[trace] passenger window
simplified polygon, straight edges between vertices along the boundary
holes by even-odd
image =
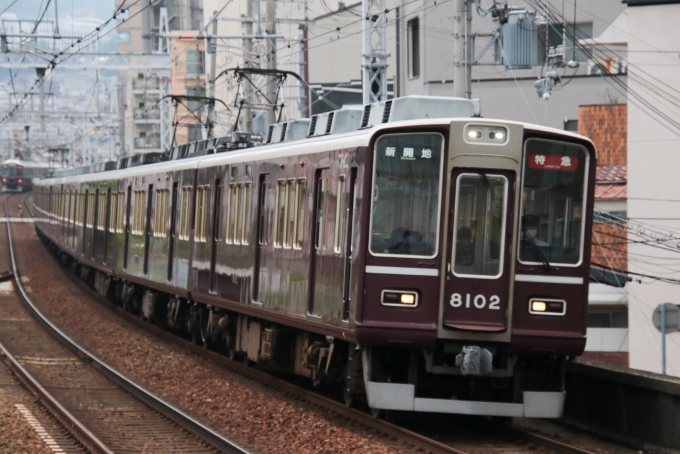
[[[190,186],[182,187],[182,199],[180,217],[180,227],[179,240],[189,240],[189,221],[191,202],[192,189]]]
[[[204,242],[206,241],[206,218],[207,210],[208,186],[197,187],[196,211],[195,224],[195,241]]]
[[[278,180],[277,183],[276,208],[276,218],[275,241],[274,243],[275,247],[281,247],[282,245],[285,234],[286,220],[286,214],[287,184],[286,180]]]
[[[259,200],[260,200],[259,213],[259,223],[258,242],[262,245],[266,244],[267,232],[267,223],[268,219],[267,212],[267,186],[266,175],[261,177],[260,185]]]
[[[215,215],[213,230],[213,241],[220,241],[221,217],[223,190],[222,179],[215,179],[215,199],[214,208],[215,212],[214,217]]]
[[[106,227],[105,223],[107,210],[106,211],[107,193],[100,193],[99,196],[98,218],[97,223],[98,229],[103,231]]]
[[[117,221],[116,232],[121,233],[124,231],[125,209],[125,191],[119,191],[118,196],[118,200]]]
[[[294,231],[295,235],[293,244],[296,249],[302,249],[304,226],[304,203],[306,199],[306,179],[302,178],[295,181],[296,188],[295,219]]]
[[[239,188],[239,184],[230,184],[229,209],[229,219],[227,231],[227,242],[238,244],[239,242],[238,233],[238,220]]]
[[[286,223],[286,231],[284,243],[284,247],[291,248],[294,243],[294,239],[296,216],[296,209],[297,195],[294,193],[297,188],[294,180],[287,180]]]
[[[244,183],[242,190],[242,200],[241,204],[242,210],[241,242],[242,244],[246,245],[248,244],[249,222],[249,212],[251,192],[252,187],[251,183]]]
[[[334,245],[334,253],[341,253],[342,243],[342,228],[345,211],[344,207],[345,195],[345,175],[340,175],[338,183],[335,224]]]
[[[93,193],[88,193],[87,202],[88,205],[87,210],[87,227],[91,229],[94,225],[95,203],[95,194]]]
[[[169,190],[165,189],[158,189],[156,193],[153,229],[153,236],[163,238],[167,237],[166,227],[168,198]]]
[[[116,218],[118,206],[117,201],[117,192],[111,193],[109,209],[109,215],[108,230],[112,233],[116,231],[117,222],[117,218]]]
[[[315,248],[318,249],[322,248],[323,242],[323,232],[325,217],[325,192],[326,183],[325,178],[322,178],[318,181],[317,192],[316,220],[315,223]]]

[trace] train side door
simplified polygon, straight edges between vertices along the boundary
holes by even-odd
[[[131,229],[131,223],[130,219],[131,209],[132,191],[132,187],[128,185],[127,191],[125,207],[125,233],[124,248],[123,267],[126,268],[128,267],[128,257]]]
[[[259,303],[259,292],[261,269],[260,271],[262,248],[267,244],[269,219],[268,206],[269,174],[262,174],[259,179],[258,186],[258,200],[256,225],[257,223],[255,243],[255,255],[253,268],[252,291],[252,300]]]
[[[168,255],[167,278],[168,281],[172,281],[173,273],[173,266],[175,243],[176,241],[177,227],[178,205],[179,197],[178,191],[179,183],[174,181],[172,188],[172,203],[170,219],[169,251]]]
[[[153,197],[154,193],[153,189],[153,185],[148,185],[146,210],[144,227],[145,225],[144,233],[145,237],[144,240],[144,250],[143,273],[148,275],[148,266],[150,243],[150,239],[152,232],[152,224],[151,222],[153,210]]]
[[[344,247],[343,268],[343,285],[342,308],[342,320],[348,320],[350,312],[350,297],[352,269],[352,253],[354,249],[354,236],[353,231],[356,209],[356,196],[357,168],[353,167],[350,174],[349,189],[346,206],[346,231]],[[339,194],[338,197],[344,197],[344,194]]]
[[[214,186],[215,190],[213,198],[213,216],[210,255],[210,264],[209,287],[209,292],[216,292],[217,288],[217,278],[215,274],[217,251],[220,241],[221,219],[222,202],[223,190],[222,179],[216,178]]]
[[[323,302],[327,283],[323,278],[327,267],[325,257],[329,248],[327,239],[333,237],[326,232],[328,225],[328,215],[327,211],[328,205],[328,195],[330,180],[330,169],[320,169],[316,171],[313,201],[314,207],[312,223],[313,227],[313,233],[311,245],[308,307],[307,311],[309,315],[317,315],[317,303]]]
[[[449,214],[448,244],[443,317],[443,328],[466,331],[501,332],[506,330],[509,304],[510,266],[510,245],[514,223],[512,219],[515,173],[506,171],[455,168],[452,172]]]

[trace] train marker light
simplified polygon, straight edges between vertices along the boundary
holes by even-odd
[[[23,184],[23,179],[21,178],[19,178],[18,181],[19,184]]]
[[[484,144],[500,146],[507,144],[508,134],[508,130],[505,126],[499,125],[491,125],[469,124],[465,128],[464,139],[467,143],[476,144]]]
[[[540,315],[561,316],[565,315],[566,311],[566,301],[562,300],[544,299],[531,299],[529,303],[529,311],[531,314]]]
[[[415,295],[411,294],[402,294],[401,297],[401,303],[404,304],[411,305],[415,304]]]
[[[417,292],[396,290],[383,290],[381,293],[381,303],[383,306],[406,307],[417,307],[418,303],[418,297]]]
[[[535,312],[545,312],[547,307],[546,303],[541,301],[533,301],[531,305],[532,311]]]

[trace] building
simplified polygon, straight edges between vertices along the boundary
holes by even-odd
[[[207,133],[207,121],[208,105],[201,99],[206,97],[204,53],[204,41],[192,39],[173,39],[170,43],[171,71],[173,104],[173,138],[174,144],[181,144],[206,138]],[[188,36],[195,36],[198,31],[179,31],[178,34]]]

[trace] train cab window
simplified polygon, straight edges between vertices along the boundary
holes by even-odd
[[[340,175],[338,183],[335,224],[334,241],[334,253],[340,253],[342,249],[342,228],[345,211],[344,205],[345,199],[345,175]]]
[[[506,214],[508,181],[504,176],[482,173],[465,173],[458,176],[456,183],[456,198],[454,226],[455,235],[452,254],[454,260],[453,273],[457,276],[472,276],[482,278],[496,278],[502,274],[503,264],[504,236]]]
[[[533,264],[549,263],[570,266],[577,266],[581,263],[583,250],[584,228],[585,185],[588,166],[588,154],[582,146],[562,142],[539,139],[528,139],[525,145],[520,225],[519,259],[522,263]]]
[[[371,218],[370,251],[374,256],[433,257],[437,254],[441,195],[443,138],[440,134],[430,133],[421,134],[398,134],[382,136],[377,142],[375,147]]]

